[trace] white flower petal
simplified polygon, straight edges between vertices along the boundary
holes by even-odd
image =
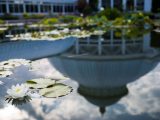
[[[11,87],[12,88],[7,90],[7,94],[13,98],[22,98],[27,95],[28,87],[27,87],[23,84],[19,85],[19,84],[15,85],[14,85]]]

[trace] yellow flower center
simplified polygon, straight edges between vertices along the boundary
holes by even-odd
[[[16,92],[20,92],[20,90],[22,89],[18,88],[17,87]]]

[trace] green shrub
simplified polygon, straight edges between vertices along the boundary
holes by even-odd
[[[102,22],[107,22],[108,20],[106,16],[100,16],[100,17],[96,15],[94,16],[89,16],[84,19],[88,19],[89,23],[91,21],[96,24],[96,23],[101,21]]]
[[[50,25],[58,23],[58,19],[56,18],[48,18],[43,20],[42,19],[41,24],[47,25]]]
[[[143,27],[145,24],[149,24],[152,25],[153,23],[151,19],[150,19],[148,15],[147,17],[144,13],[140,12],[137,12],[139,13],[134,13],[126,16],[125,18],[128,22],[129,19],[130,23],[128,24],[132,25],[141,26]]]
[[[95,16],[91,19],[93,19],[93,23],[98,25],[99,26],[107,25],[108,21],[109,22],[106,16],[102,16],[98,17],[99,16]]]
[[[23,14],[23,18],[27,19],[28,17],[29,19],[29,14],[25,13]]]
[[[63,16],[59,18],[60,22],[66,23],[70,23],[75,22],[78,18],[79,20],[79,17],[71,15],[66,15],[68,16]]]
[[[130,28],[125,30],[125,34],[124,32],[125,37],[130,39],[131,38],[135,38],[142,37],[142,35],[149,32],[151,30],[147,30],[143,28],[135,27],[130,27]]]
[[[84,8],[88,5],[87,4],[86,0],[78,0],[77,3],[77,8],[80,13],[83,13]]]
[[[127,25],[127,24],[126,20],[122,17],[118,17],[120,18],[116,18],[113,23],[113,25],[122,26],[123,25]]]
[[[122,16],[122,14],[118,9],[114,8],[115,9],[106,8],[106,9],[102,11],[99,13],[98,12],[98,16],[106,16],[109,20],[113,20],[117,18],[118,17]]]
[[[2,20],[0,20],[0,24],[4,24],[4,21]]]
[[[80,17],[76,19],[76,23],[78,24],[83,23],[84,19],[85,18]]]
[[[97,11],[98,10],[97,5],[98,7],[98,0],[90,0],[89,3],[90,8],[91,7],[93,11]]]
[[[83,11],[83,13],[85,16],[88,15],[92,14],[93,10],[88,4],[87,7],[86,5]]]
[[[42,19],[46,16],[45,15],[41,14],[30,14],[24,13],[23,16],[24,19]]]
[[[113,22],[113,25],[124,25],[133,26],[140,27],[144,27],[144,25],[148,25],[152,26],[153,25],[153,21],[149,18],[150,17],[145,14],[141,12],[137,12],[139,13],[127,13],[124,17],[120,17],[116,18]]]
[[[3,35],[5,31],[4,30],[0,30],[0,36],[2,33]],[[1,41],[0,40],[0,42],[1,42]]]
[[[144,14],[145,16],[149,16],[150,17],[151,15],[151,18],[154,14],[151,12],[145,12]]]

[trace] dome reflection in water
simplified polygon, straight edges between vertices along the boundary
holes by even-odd
[[[109,120],[158,120],[160,117],[159,111],[160,111],[159,81],[160,75],[159,73],[160,69],[160,64],[158,64],[160,60],[158,47],[160,47],[159,40],[160,36],[156,33],[148,33],[147,31],[137,30],[125,30],[117,29],[106,32],[106,34],[102,36],[92,36],[89,38],[76,39],[64,41],[64,44],[59,44],[55,47],[60,47],[61,49],[56,49],[60,51],[58,55],[53,55],[55,48],[54,45],[47,42],[47,45],[40,44],[36,45],[38,41],[32,42],[33,41],[25,42],[24,48],[21,43],[24,41],[15,42],[15,47],[11,47],[10,43],[2,43],[9,47],[2,49],[5,51],[0,51],[2,60],[5,59],[11,59],[12,57],[30,59],[41,58],[35,61],[34,66],[40,69],[40,71],[35,71],[34,74],[20,68],[16,70],[12,79],[7,79],[5,85],[15,84],[13,82],[22,82],[42,75],[43,76],[59,77],[59,75],[54,75],[57,71],[59,71],[73,80],[66,80],[65,82],[74,88],[73,92],[67,96],[57,99],[34,99],[28,104],[16,107],[4,103],[5,88],[0,85],[0,119],[3,120],[23,119],[32,120],[72,120],[102,120],[100,119]],[[31,52],[27,54],[16,54],[22,51],[24,53],[29,50]],[[44,57],[51,53],[52,57]],[[98,111],[98,108],[103,115],[102,117]],[[36,46],[40,49],[33,50]],[[79,82],[78,91],[76,92],[77,86]],[[152,45],[156,46],[157,48],[150,47]],[[15,53],[17,57],[12,54]]]
[[[143,34],[141,35],[135,36],[131,38],[126,34],[127,30],[123,29],[124,30],[112,30],[108,32],[102,36],[92,36],[88,38],[82,38],[78,39],[73,47],[64,53],[56,57],[50,58],[50,61],[59,71],[73,80],[77,81],[79,84],[78,92],[87,100],[91,103],[98,106],[101,113],[104,114],[105,112],[105,107],[113,104],[119,101],[123,97],[128,94],[127,84],[134,81],[143,76],[149,72],[156,67],[159,61],[159,55],[160,53],[158,48],[151,47],[151,43],[152,41],[150,37],[150,33]]]

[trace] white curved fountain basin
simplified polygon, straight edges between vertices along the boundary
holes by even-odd
[[[59,54],[63,52],[69,48],[73,45],[76,38],[72,37],[68,37],[70,38],[63,39],[52,41],[43,40],[37,41],[21,41],[11,42],[1,43],[0,46],[0,61],[11,59],[17,58],[16,59],[20,58],[27,59],[36,59],[48,56],[53,55]]]

